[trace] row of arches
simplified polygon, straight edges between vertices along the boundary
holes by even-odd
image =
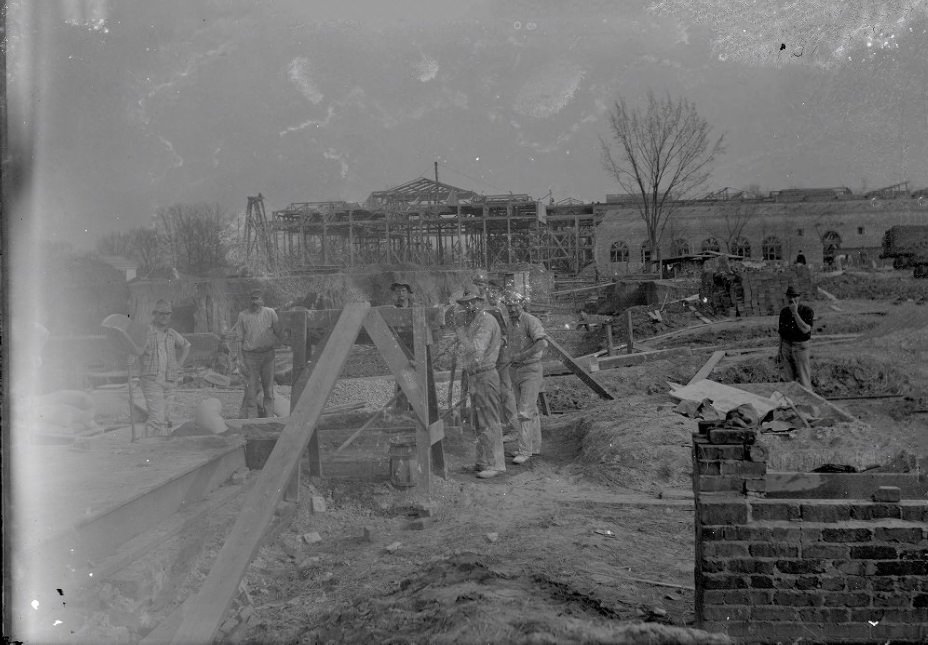
[[[722,252],[722,245],[718,238],[711,236],[702,240],[695,251],[686,238],[678,238],[672,241],[670,248],[670,257],[688,255],[695,252],[703,252],[707,251]],[[784,259],[784,243],[778,236],[766,236],[762,241],[760,248],[760,258],[766,261],[780,261]],[[753,249],[750,240],[744,237],[737,237],[728,244],[728,253],[748,258],[752,257]],[[629,246],[626,242],[621,240],[613,243],[610,248],[610,262],[617,263],[626,263],[630,261],[631,257]],[[840,235],[833,231],[827,231],[823,237],[826,248],[837,250],[841,245]],[[652,250],[649,241],[644,241],[639,247],[640,261],[646,263],[652,260]]]

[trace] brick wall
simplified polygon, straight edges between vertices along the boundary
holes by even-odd
[[[723,252],[733,220],[737,222],[739,209],[745,217],[741,235],[751,243],[751,259],[760,260],[763,240],[769,236],[777,237],[782,245],[783,263],[789,264],[801,249],[811,265],[818,267],[823,263],[823,236],[831,231],[837,233],[841,240],[839,253],[850,253],[854,250],[865,250],[868,261],[877,261],[883,233],[894,224],[928,224],[928,208],[916,200],[908,199],[879,200],[853,199],[795,203],[751,202],[710,202],[696,201],[679,203],[673,219],[665,231],[660,245],[662,258],[674,256],[673,240],[686,239],[691,252],[698,252],[704,239],[714,237],[721,243]],[[647,238],[646,228],[635,205],[607,203],[598,207],[603,216],[602,222],[596,227],[594,255],[599,271],[605,275],[620,275],[642,271],[641,245]],[[616,242],[625,244],[629,250],[629,262],[611,262],[610,247]]]
[[[811,273],[807,267],[793,266],[774,271],[744,270],[722,273],[706,271],[701,275],[700,296],[708,299],[708,303],[718,313],[724,313],[730,308],[734,308],[740,316],[776,315],[787,303],[785,294],[788,286],[792,285],[808,299],[812,299],[817,295]]]
[[[700,627],[751,642],[797,641],[855,643],[886,642],[928,643],[928,502],[924,499],[900,499],[900,488],[875,486],[871,499],[766,499],[766,449],[756,444],[753,431],[700,428],[693,442],[693,482],[696,501],[696,617]]]

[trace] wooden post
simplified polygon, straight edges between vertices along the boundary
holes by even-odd
[[[607,355],[610,356],[614,355],[613,337],[612,330],[611,322],[607,322],[604,326],[606,335]]]
[[[488,255],[488,232],[487,227],[488,207],[484,206],[482,207],[483,223],[483,241],[482,245],[483,257],[483,262],[482,267],[487,270],[489,270]]]
[[[507,212],[506,216],[507,230],[507,263],[511,265],[512,263],[512,244],[511,221],[511,213],[512,209],[511,204],[507,204]]]
[[[627,338],[626,353],[631,355],[634,351],[633,340],[633,336],[632,313],[630,309],[626,309],[626,317],[625,315],[626,323]]]
[[[349,209],[348,214],[348,229],[349,251],[349,266],[354,267],[354,241],[353,216],[353,211]]]
[[[420,418],[416,426],[416,441],[418,461],[418,484],[420,491],[428,493],[430,488],[431,466],[431,443],[428,430],[432,420],[429,407],[427,352],[427,329],[423,307],[414,307],[412,311],[413,321],[413,343],[416,379],[419,393],[423,400],[421,404],[425,413],[424,418]]]

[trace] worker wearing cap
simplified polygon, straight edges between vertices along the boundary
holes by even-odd
[[[477,477],[485,479],[494,477],[505,471],[505,457],[499,417],[499,378],[496,367],[501,341],[501,334],[499,325],[491,314],[482,309],[483,299],[476,290],[469,289],[456,301],[465,309],[464,326],[460,334],[463,368],[467,371],[469,388],[473,401],[477,419],[476,465]]]
[[[510,368],[512,384],[517,406],[517,411],[520,427],[516,454],[512,462],[519,465],[525,462],[533,455],[540,454],[542,441],[540,419],[537,399],[543,385],[543,371],[542,358],[548,344],[546,332],[538,318],[524,311],[525,297],[513,291],[507,299],[506,304],[508,310],[510,327]]]
[[[497,363],[497,368],[500,384],[500,393],[499,397],[500,407],[499,413],[500,419],[506,426],[504,441],[511,441],[516,439],[520,430],[520,424],[518,419],[515,398],[511,381],[508,341],[509,330],[508,317],[504,304],[500,300],[501,290],[498,284],[490,280],[486,272],[481,270],[474,275],[474,284],[485,301],[483,309],[492,315],[500,327],[501,335],[501,346]]]
[[[789,381],[798,381],[802,386],[811,389],[811,376],[809,343],[814,319],[814,311],[809,307],[799,302],[800,294],[791,284],[785,293],[789,304],[780,311],[778,329],[780,339],[780,345],[778,359],[782,375]]]
[[[405,283],[395,282],[390,286],[394,299],[394,306],[397,308],[407,308],[411,306],[411,298],[412,290],[410,285]]]
[[[250,305],[248,309],[239,312],[237,320],[231,331],[233,335],[241,340],[241,359],[242,369],[246,378],[242,418],[257,418],[257,397],[259,385],[263,390],[263,408],[270,413],[274,410],[275,390],[274,376],[275,368],[275,346],[280,342],[281,330],[277,314],[272,308],[264,306],[262,290],[253,290],[250,294]]]
[[[189,353],[191,345],[180,333],[169,327],[173,311],[171,303],[165,300],[158,300],[153,309],[153,317],[148,329],[144,347],[139,357],[140,371],[140,383],[148,412],[146,427],[146,436],[163,436],[169,434],[174,404],[176,385],[180,370]]]

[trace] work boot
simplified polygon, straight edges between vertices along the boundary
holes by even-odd
[[[487,479],[495,477],[501,474],[503,471],[496,470],[486,469],[488,470],[483,470],[477,473],[476,477],[483,479]]]
[[[530,459],[529,455],[518,454],[513,458],[512,462],[519,465],[524,463]]]

